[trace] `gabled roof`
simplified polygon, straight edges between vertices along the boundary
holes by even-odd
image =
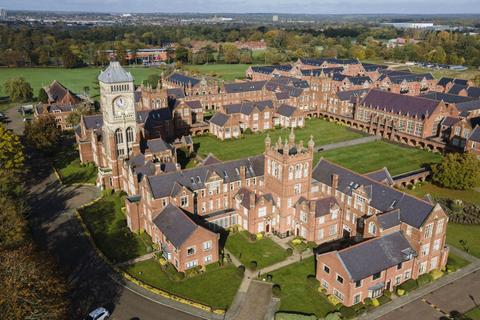
[[[452,83],[460,85],[464,86],[468,85],[468,80],[462,79],[458,79],[446,77],[442,77],[438,82],[437,84],[444,87],[449,83],[454,82]]]
[[[290,117],[294,114],[297,109],[297,108],[290,105],[284,104],[283,104],[279,106],[276,112],[281,115],[286,117]]]
[[[456,117],[452,117],[448,116],[443,119],[441,123],[442,125],[443,126],[450,127],[452,126],[461,120],[461,119]]]
[[[55,79],[49,86],[44,88],[44,89],[47,94],[50,103],[65,104],[73,105],[81,102],[81,100],[78,96]]]
[[[262,89],[265,85],[267,81],[248,81],[246,82],[238,82],[228,83],[224,84],[224,89],[226,93],[237,93],[242,92],[257,91],[262,90]]]
[[[377,220],[380,226],[383,230],[386,230],[395,226],[401,225],[400,224],[400,210],[396,209],[391,211],[383,213],[377,215]]]
[[[187,216],[187,214],[177,207],[171,204],[169,204],[152,220],[155,225],[176,248],[179,248],[199,227],[196,223]]]
[[[388,170],[385,166],[384,168],[378,170],[367,174],[365,175],[371,179],[372,179],[381,183],[383,183],[387,182],[387,185],[393,185],[394,183],[393,179]]]
[[[358,89],[354,90],[339,91],[336,93],[337,97],[342,101],[350,101],[355,102],[355,98],[360,96],[360,97],[366,94],[371,89]]]
[[[414,250],[401,232],[395,232],[390,234],[355,245],[337,252],[338,257],[353,281],[358,281],[408,260],[410,254],[415,254]]]
[[[452,94],[433,91],[429,91],[428,93],[420,95],[419,97],[430,99],[438,101],[443,101],[447,103],[455,103],[455,104],[474,100],[473,98],[469,97],[461,96]]]
[[[440,102],[434,100],[418,97],[399,94],[378,90],[371,90],[362,101],[361,104],[374,109],[384,109],[388,112],[406,115],[421,117],[425,118],[431,115],[438,106]]]
[[[179,73],[174,73],[169,76],[168,76],[166,80],[175,84],[183,86],[187,86],[191,85],[192,87],[198,85],[196,84],[200,83],[200,79],[199,79],[192,77]]]
[[[336,204],[338,205],[338,203],[335,197],[334,196],[330,196],[330,197],[323,198],[318,200],[316,200],[315,213],[315,217],[319,217],[324,216],[330,213],[330,209]]]
[[[212,154],[210,152],[205,159],[202,161],[202,165],[205,165],[218,164],[222,162]]]
[[[157,138],[155,139],[151,139],[146,142],[148,149],[153,153],[164,152],[162,151],[172,150],[172,146],[167,143],[161,138]]]
[[[98,81],[105,83],[112,83],[110,84],[116,83],[133,82],[134,80],[133,76],[122,67],[118,61],[111,61],[108,67],[103,71],[102,71],[98,77]]]
[[[103,116],[102,114],[99,114],[95,115],[83,116],[83,119],[85,126],[86,129],[98,129],[103,127]]]
[[[468,116],[470,111],[479,110],[480,108],[480,100],[471,100],[473,101],[464,102],[456,104],[456,108],[460,111],[460,116],[465,117],[467,117]]]
[[[275,203],[271,194],[258,194],[255,192],[246,188],[242,188],[237,192],[237,196],[240,197],[241,201],[241,205],[245,208],[250,208],[251,205],[255,206],[263,199],[269,202]],[[251,203],[253,197],[254,203]],[[253,196],[251,199],[251,195],[253,195]]]
[[[468,96],[476,99],[480,98],[480,87],[469,87],[467,90],[467,92]]]
[[[221,127],[223,127],[227,122],[230,118],[231,117],[221,112],[216,112],[214,116],[210,119],[210,122]]]
[[[459,94],[462,90],[467,89],[467,85],[464,85],[454,84],[450,89],[448,92],[450,94],[455,94],[455,95]]]
[[[470,135],[469,140],[477,142],[480,142],[480,126],[476,126],[475,128]]]
[[[263,101],[258,101],[254,102],[250,101],[243,101],[242,103],[226,105],[225,104],[224,108],[227,114],[240,113],[247,115],[250,115],[256,107],[259,111],[263,111],[267,108],[273,108],[273,102],[270,100],[265,100]]]
[[[351,195],[353,191],[362,186],[368,186],[371,200],[370,205],[380,211],[385,212],[395,209],[400,209],[400,216],[402,221],[416,228],[420,228],[433,210],[434,206],[428,203],[383,184],[379,182],[330,162],[322,158],[315,167],[312,174],[312,178],[327,185],[331,186],[333,173],[338,175],[338,190],[346,194]]]
[[[301,71],[302,75],[307,76],[315,76],[317,77],[321,75],[322,74],[328,75],[330,74],[341,73],[345,70],[344,69],[343,67],[330,67],[326,68],[306,69],[302,69]]]
[[[185,94],[184,89],[180,88],[170,88],[168,89],[167,90],[167,95],[176,99],[180,99],[185,98]]]

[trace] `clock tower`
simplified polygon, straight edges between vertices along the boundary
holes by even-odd
[[[139,149],[139,142],[137,136],[137,130],[135,104],[135,96],[134,79],[130,72],[128,72],[116,61],[112,61],[110,64],[98,77],[100,89],[100,105],[103,116],[103,126],[102,139],[104,151],[104,163],[109,167],[99,171],[105,176],[101,180],[102,185],[109,185],[115,189],[120,187],[119,175],[120,169],[120,162],[129,157],[133,151]]]

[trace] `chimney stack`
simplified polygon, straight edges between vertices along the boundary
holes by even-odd
[[[336,174],[332,174],[332,187],[333,189],[337,189],[338,188],[338,184],[339,176]]]

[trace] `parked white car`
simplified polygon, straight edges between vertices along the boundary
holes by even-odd
[[[89,315],[84,319],[87,320],[105,320],[109,318],[110,314],[108,310],[102,307],[100,307],[89,313]]]

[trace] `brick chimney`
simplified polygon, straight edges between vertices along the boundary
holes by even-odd
[[[254,208],[255,206],[255,194],[254,192],[250,192],[249,194],[250,200],[250,208]]]
[[[337,189],[338,187],[339,176],[336,174],[332,174],[332,187],[333,189]]]

